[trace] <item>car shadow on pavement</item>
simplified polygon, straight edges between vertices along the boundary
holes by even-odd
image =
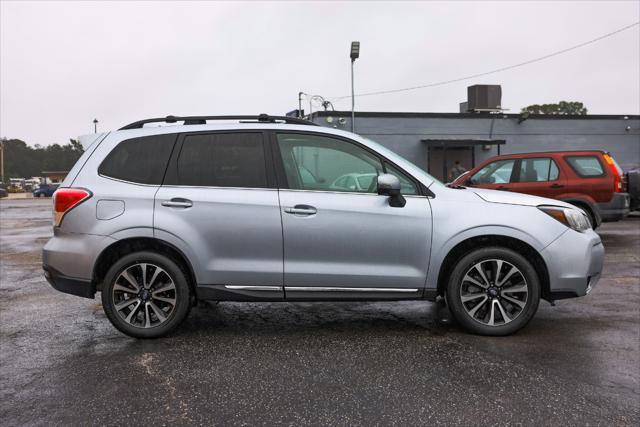
[[[330,331],[368,332],[386,330],[398,332],[419,330],[439,335],[445,334],[452,325],[444,319],[438,304],[419,301],[405,302],[317,302],[233,303],[229,302],[217,303],[201,303],[193,309],[189,317],[174,335],[231,333],[284,334],[305,332]]]

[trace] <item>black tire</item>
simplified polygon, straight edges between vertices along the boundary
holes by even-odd
[[[541,291],[540,281],[535,270],[529,261],[513,250],[501,247],[486,247],[471,252],[462,257],[451,273],[447,287],[446,299],[451,312],[456,321],[463,327],[470,332],[482,335],[502,336],[512,334],[525,326],[536,313],[539,303]],[[477,264],[498,266],[493,260],[502,260],[501,268],[502,274],[498,273],[500,279],[504,279],[507,275],[510,264],[519,270],[511,279],[505,280],[504,287],[496,286],[500,280],[495,280],[495,271],[486,271],[486,277],[492,285],[486,290],[463,280],[468,273],[475,274],[471,273]],[[493,309],[498,308],[493,318],[493,325],[485,324],[485,319],[490,318],[489,307]],[[476,298],[463,303],[462,294],[469,291],[474,288],[476,292],[468,293],[464,297],[473,296]],[[523,289],[526,284],[526,297],[524,290],[521,294],[505,293],[510,289]],[[512,300],[524,298],[519,303],[525,306],[521,307],[506,300],[507,296]],[[481,301],[487,301],[475,313],[469,314]],[[508,318],[512,314],[513,319],[506,320],[499,311],[505,310]],[[473,318],[477,313],[482,319]],[[500,319],[504,323],[495,322],[495,319]],[[494,306],[494,301],[501,306]],[[519,279],[524,279],[525,284]],[[494,297],[493,292],[498,292]],[[478,303],[473,302],[479,299]]]
[[[105,278],[101,297],[104,311],[111,322],[117,329],[127,335],[137,338],[156,338],[164,336],[176,329],[186,318],[191,308],[191,294],[186,273],[170,257],[153,252],[143,251],[129,254],[117,261],[108,271]],[[174,299],[175,305],[167,304],[161,310],[168,310],[168,314],[163,321],[154,313],[150,317],[160,324],[146,327],[137,326],[127,321],[116,308],[114,289],[118,281],[122,282],[121,274],[131,269],[138,268],[137,264],[149,264],[152,271],[157,267],[164,271],[158,277],[158,281],[162,278],[174,285],[174,289],[160,294]],[[151,287],[145,297],[149,299],[153,289],[160,289],[161,282],[157,286]],[[143,304],[142,296],[131,296],[131,300],[138,299]],[[136,313],[135,318],[141,316],[150,316],[146,313]],[[153,312],[149,307],[145,307],[149,313]],[[152,300],[157,303],[156,308],[162,303]],[[120,303],[127,300],[120,300]],[[121,289],[120,285],[117,289]]]

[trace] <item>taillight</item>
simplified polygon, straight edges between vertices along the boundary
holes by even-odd
[[[614,177],[614,192],[623,192],[623,182],[622,171],[613,158],[606,152],[603,156],[611,171]]]
[[[91,192],[85,189],[77,188],[60,188],[53,194],[54,202],[53,200],[54,208],[54,226],[60,226],[65,214],[78,205],[92,196]]]

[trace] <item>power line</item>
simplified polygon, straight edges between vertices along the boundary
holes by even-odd
[[[585,42],[539,57],[523,62],[485,72],[458,78],[427,84],[398,89],[394,89],[356,94],[355,97],[360,97],[378,95],[401,92],[444,85],[457,82],[485,76],[496,73],[527,65],[566,53],[579,48],[586,46],[624,31],[640,24],[640,21],[634,23],[611,32]],[[351,95],[347,95],[333,98],[334,102],[351,97]]]

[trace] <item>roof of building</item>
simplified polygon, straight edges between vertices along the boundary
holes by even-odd
[[[517,119],[521,118],[521,113],[489,113],[485,112],[479,113],[446,113],[424,112],[366,112],[356,111],[354,116],[359,117],[390,118],[439,118],[460,119],[465,118],[470,119],[511,118]],[[576,115],[559,115],[537,114],[530,114],[526,120],[538,119],[555,120],[636,120],[640,120],[640,115],[634,115],[614,114],[608,115],[598,114]],[[351,117],[351,111],[316,111],[312,113],[312,119],[316,117]]]

